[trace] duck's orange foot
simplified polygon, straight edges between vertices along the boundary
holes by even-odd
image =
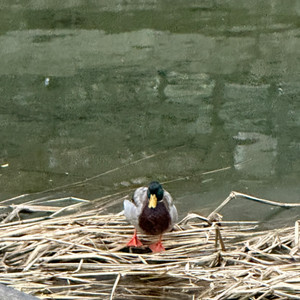
[[[138,238],[135,232],[132,238],[127,244],[128,247],[139,247],[143,246],[143,245],[139,239]]]
[[[154,252],[160,252],[165,251],[165,250],[164,246],[163,246],[161,241],[157,241],[159,242],[150,245],[149,247],[152,251],[152,252],[156,253]]]

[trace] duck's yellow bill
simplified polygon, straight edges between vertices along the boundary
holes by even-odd
[[[153,195],[151,194],[148,206],[150,208],[155,208],[157,205],[157,198],[155,194]]]

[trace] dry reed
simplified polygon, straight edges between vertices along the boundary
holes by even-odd
[[[234,192],[207,218],[194,214],[189,214],[175,226],[173,231],[165,234],[163,238],[166,251],[158,254],[151,253],[147,247],[140,249],[129,249],[125,246],[133,232],[133,227],[127,223],[122,213],[118,214],[103,214],[102,209],[79,209],[87,200],[71,198],[48,200],[47,205],[38,199],[12,206],[14,200],[1,202],[3,208],[11,207],[11,211],[3,217],[0,235],[1,262],[0,267],[0,282],[44,299],[207,299],[300,299],[299,222],[293,227],[262,231],[258,231],[258,222],[223,222],[217,213],[230,200],[238,196],[259,199],[248,195]],[[28,212],[48,213],[42,216],[23,219],[19,216],[24,210]],[[151,242],[152,237],[140,235],[145,246]],[[65,200],[69,205],[60,206]],[[123,200],[119,197],[115,202]]]

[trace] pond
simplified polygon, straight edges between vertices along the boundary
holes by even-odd
[[[0,198],[5,199],[23,194],[50,192],[53,196],[70,195],[92,200],[123,191],[129,191],[154,179],[161,181],[174,198],[181,216],[192,210],[206,215],[234,190],[277,201],[298,202],[300,193],[300,107],[299,22],[300,6],[297,1],[279,1],[275,0],[243,2],[233,0],[221,1],[157,1],[153,0],[109,1],[27,1],[25,5],[18,1],[3,0],[0,5],[0,108],[1,137],[0,142]],[[299,211],[284,211],[241,200],[231,203],[224,212],[227,219],[275,220],[279,222],[287,222],[295,217]],[[122,210],[121,203],[115,210]]]

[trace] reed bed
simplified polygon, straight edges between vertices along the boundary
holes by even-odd
[[[104,214],[102,209],[90,209],[90,205],[86,206],[86,200],[73,198],[47,200],[47,204],[34,200],[12,206],[11,202],[2,202],[2,209],[10,207],[10,211],[3,214],[0,226],[0,249],[1,253],[0,274],[0,282],[44,299],[207,299],[300,299],[299,222],[292,227],[275,229],[266,231],[258,231],[258,222],[223,222],[218,214],[219,208],[207,218],[194,214],[189,214],[175,226],[174,231],[164,234],[163,241],[166,251],[155,255],[147,247],[152,238],[148,236],[140,235],[141,239],[146,246],[141,249],[127,249],[126,244],[133,232],[133,227],[127,223],[123,214]],[[24,218],[20,215],[24,212],[41,212],[45,215]],[[236,193],[230,195],[231,199],[242,194]],[[68,205],[56,205],[59,201]],[[120,198],[113,201],[124,200]]]

